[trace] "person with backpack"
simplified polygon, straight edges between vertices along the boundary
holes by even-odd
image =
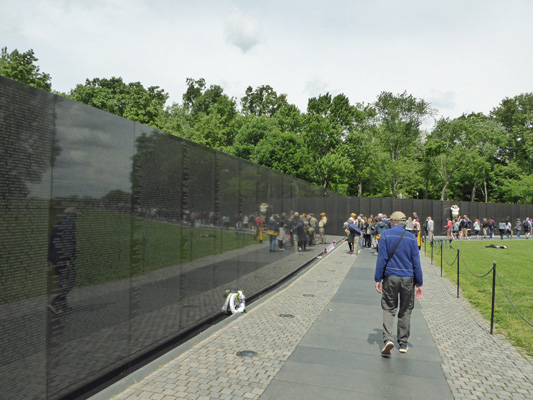
[[[527,217],[523,222],[524,232],[526,236],[526,239],[529,239],[531,231],[531,222],[529,217]]]
[[[517,237],[519,239],[520,239],[520,235],[522,228],[522,223],[520,218],[517,218],[515,226]]]
[[[376,218],[377,222],[377,223],[374,229],[374,235],[376,239],[376,253],[380,254],[379,253],[379,242],[381,235],[382,232],[388,229],[388,225],[379,217]]]
[[[460,221],[459,225],[461,233],[461,235],[460,233],[461,239],[469,240],[468,233],[468,220],[466,215],[464,215],[462,219]]]
[[[488,222],[489,222],[489,229],[490,239],[492,239],[494,235],[495,224],[494,217],[491,217]]]

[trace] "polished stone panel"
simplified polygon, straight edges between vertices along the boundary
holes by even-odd
[[[62,97],[56,97],[54,142],[60,149],[53,166],[52,193],[50,212],[50,233],[49,260],[54,266],[54,274],[50,276],[48,324],[48,392],[50,397],[64,395],[76,388],[93,381],[95,376],[101,375],[122,365],[129,359],[130,275],[132,232],[131,208],[134,123]]]
[[[10,80],[0,76],[0,372],[0,398],[34,398],[36,393],[46,394],[46,364],[46,321],[48,260],[48,229],[51,176],[51,162],[59,150],[53,143],[54,96],[50,94]]]
[[[432,214],[437,228],[443,226],[441,209],[449,204],[424,200],[352,199],[300,180],[82,104],[0,77],[0,398],[60,398],[88,386],[106,374],[127,373],[135,359],[190,330],[221,315],[225,289],[243,290],[248,297],[263,291],[320,254],[325,246],[309,245],[306,253],[297,253],[289,238],[296,221],[293,212],[328,216],[327,234],[343,235],[342,224],[353,211],[367,215],[398,210],[417,211],[422,220]],[[342,286],[331,305],[342,311],[357,305],[362,321],[376,311],[372,284],[366,293],[352,293]],[[524,218],[532,206],[459,204],[466,210],[497,217]],[[286,234],[282,252],[278,242],[270,253],[268,225],[271,216],[281,224]],[[378,345],[375,332],[358,332],[347,316],[347,324],[338,324],[337,330],[352,330],[354,341],[362,333],[368,341],[368,351]],[[328,325],[335,323],[327,319],[309,339],[309,348],[334,335]],[[360,271],[346,281],[372,279],[372,271]],[[413,348],[425,346],[422,341],[413,343]]]

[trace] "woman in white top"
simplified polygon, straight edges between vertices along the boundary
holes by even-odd
[[[480,223],[479,219],[476,219],[473,226],[476,237],[477,238],[479,238],[479,233],[481,229]]]

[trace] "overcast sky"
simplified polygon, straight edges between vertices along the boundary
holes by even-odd
[[[372,103],[382,90],[397,93],[407,92],[432,103],[442,116],[454,117],[471,112],[490,112],[503,98],[533,91],[533,0],[402,0],[348,0],[344,1],[236,0],[5,0],[0,3],[0,46],[21,51],[33,48],[42,71],[51,74],[53,90],[66,92],[89,78],[121,77],[127,82],[140,82],[145,86],[159,86],[169,93],[171,102],[181,102],[187,78],[204,78],[208,85],[219,84],[229,96],[240,99],[248,86],[271,85],[276,92],[288,94],[288,100],[305,112],[308,99],[328,92],[334,95],[344,93],[352,103]]]

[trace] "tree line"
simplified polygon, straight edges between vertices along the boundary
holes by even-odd
[[[455,119],[438,117],[438,111],[431,104],[408,93],[381,92],[372,104],[354,103],[344,94],[334,95],[327,93],[309,99],[305,112],[287,101],[287,94],[279,94],[270,86],[248,87],[240,99],[228,96],[220,85],[206,83],[204,79],[187,78],[182,102],[168,105],[169,93],[157,86],[144,87],[140,82],[125,83],[121,77],[87,79],[66,93],[53,92],[49,74],[40,71],[33,50],[8,52],[4,47],[0,62],[0,75],[25,83],[184,138],[350,196],[438,199],[442,200],[517,203],[528,204],[533,202],[533,93],[525,93],[504,99],[487,115],[480,113],[465,114]],[[428,120],[433,122],[431,129],[423,129]]]

